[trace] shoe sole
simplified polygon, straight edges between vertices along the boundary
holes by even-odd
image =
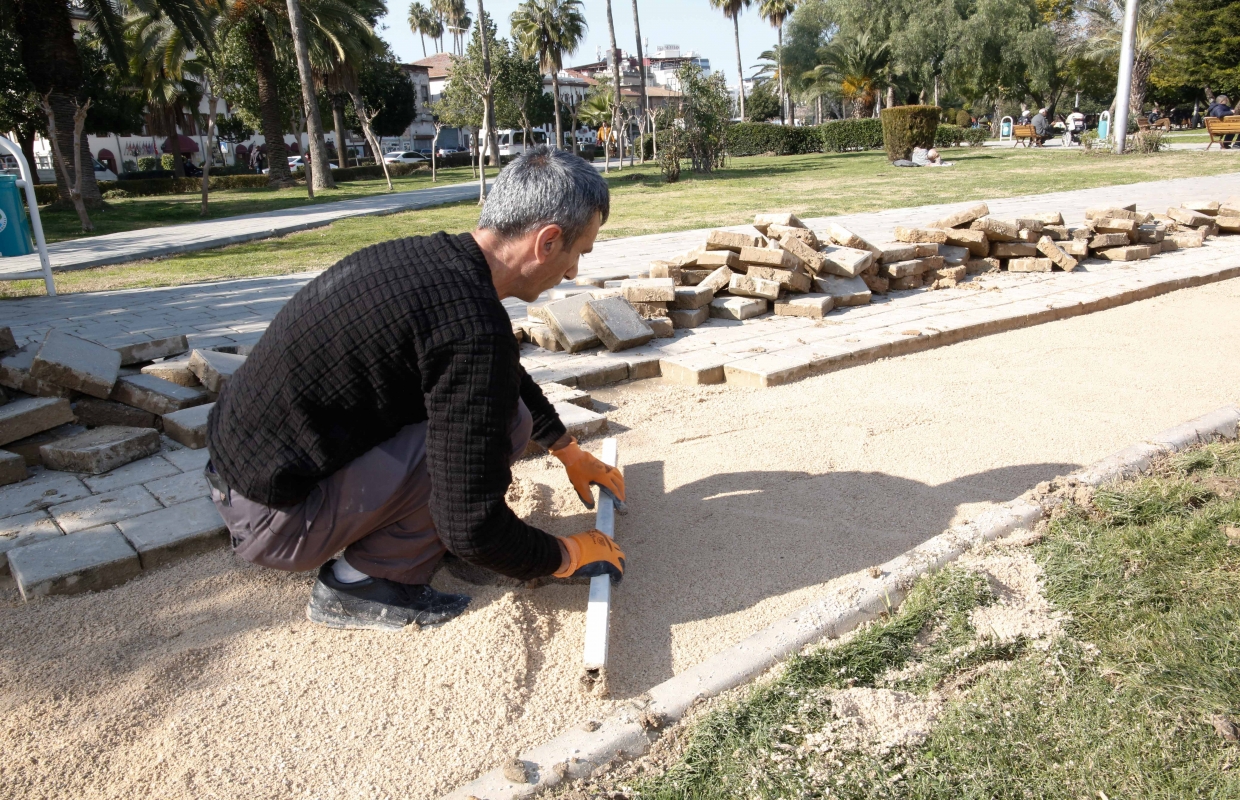
[[[307,604],[306,611],[306,617],[312,622],[330,628],[344,630],[371,630],[385,632],[394,632],[402,630],[406,627],[405,623],[394,621],[383,622],[377,620],[373,622],[361,622],[356,617],[335,614],[316,609]]]

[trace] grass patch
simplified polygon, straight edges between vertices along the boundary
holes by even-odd
[[[920,170],[892,168],[880,152],[730,159],[727,167],[709,176],[688,176],[675,184],[665,184],[653,165],[614,171],[607,177],[612,191],[612,215],[602,234],[603,239],[748,222],[761,210],[794,210],[806,216],[822,216],[908,206],[1010,196],[1229,172],[1237,168],[1232,159],[1208,153],[1182,151],[1097,159],[1075,151],[982,148],[950,150],[949,158],[958,162],[952,169]],[[323,269],[356,249],[391,238],[439,231],[462,232],[475,227],[479,207],[466,202],[391,215],[342,220],[327,227],[279,238],[179,256],[164,260],[57,273],[56,286],[61,293],[180,284],[241,277],[259,277]],[[43,294],[42,281],[0,283],[0,298]]]
[[[1090,508],[1064,505],[1040,542],[1028,550],[1044,571],[1043,594],[1064,617],[1062,633],[1034,648],[1020,638],[1003,646],[976,634],[969,613],[995,602],[987,581],[957,565],[919,581],[894,617],[867,627],[848,640],[791,660],[778,677],[715,709],[678,736],[684,744],[674,753],[588,785],[565,788],[564,796],[594,796],[599,788],[641,798],[997,798],[1240,798],[1240,745],[1221,736],[1213,720],[1240,718],[1240,540],[1240,443],[1215,443],[1166,460],[1148,477],[1098,491]],[[878,752],[806,745],[830,725],[832,694],[846,686],[890,686],[946,702],[928,737],[919,744]]]

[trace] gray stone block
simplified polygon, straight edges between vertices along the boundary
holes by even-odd
[[[27,602],[37,597],[60,594],[72,594],[106,589],[136,577],[142,571],[138,555],[114,525],[105,525],[92,530],[83,531],[70,536],[59,536],[10,551],[8,555],[10,568],[23,597]]]
[[[49,512],[66,533],[74,533],[134,516],[156,510],[162,507],[154,497],[141,486],[132,486],[50,507]]]
[[[676,287],[675,294],[674,308],[684,310],[692,310],[704,307],[714,299],[715,291],[709,287],[700,284],[695,286],[686,286]]]
[[[582,318],[609,350],[614,352],[642,345],[650,341],[654,336],[653,330],[624,298],[615,297],[611,298],[591,300],[581,309]]]
[[[952,245],[940,245],[938,248],[938,254],[942,256],[946,264],[950,266],[961,266],[966,264],[971,255],[968,248]]]
[[[238,355],[209,350],[194,350],[191,355],[189,363],[190,369],[207,390],[218,394],[224,387],[233,374],[245,363],[246,357]]]
[[[163,457],[157,455],[129,463],[102,475],[81,478],[83,482],[94,493],[99,494],[135,485],[143,484],[163,478],[181,474],[181,470]]]
[[[150,428],[141,428],[114,426],[105,426],[42,446],[40,450],[45,468],[57,470],[86,473],[98,475],[158,452],[161,446],[158,432]]]
[[[185,387],[151,374],[140,374],[122,378],[118,380],[112,394],[111,400],[157,415],[163,415],[209,402],[208,392],[199,387]]]
[[[20,440],[63,424],[73,422],[74,418],[69,401],[62,398],[46,398],[36,397],[16,400],[0,407],[0,446]]]
[[[168,360],[148,365],[141,368],[141,374],[151,375],[185,387],[196,387],[201,385],[197,377],[191,370],[189,366],[189,357]]]
[[[162,358],[172,357],[186,353],[189,349],[186,335],[177,335],[154,340],[141,341],[115,348],[121,355],[121,365],[125,366]]]
[[[606,417],[591,410],[565,403],[556,403],[554,407],[557,414],[566,428],[569,434],[579,439],[608,430]]]
[[[842,277],[855,277],[872,264],[874,260],[874,254],[868,250],[839,246],[828,246],[823,249],[822,254],[824,260],[821,271]]]
[[[675,309],[669,310],[669,317],[675,329],[684,328],[688,329],[695,328],[708,320],[710,315],[710,307],[708,303],[707,305],[692,310],[682,309]]]
[[[51,330],[45,337],[31,365],[30,374],[33,378],[103,399],[108,398],[116,382],[121,364],[121,356],[116,351],[99,344],[56,330]]]
[[[17,349],[15,338],[8,326],[0,327],[0,355],[4,355],[13,350]]]
[[[182,471],[203,470],[210,459],[209,451],[205,448],[199,449],[169,449],[162,453],[161,457],[167,460]]]
[[[581,314],[581,308],[593,299],[588,293],[549,303],[542,307],[543,319],[551,329],[561,347],[572,354],[600,345],[600,339],[587,324]]]
[[[578,388],[554,382],[541,384],[539,387],[550,403],[568,403],[592,410],[593,402],[590,394]]]
[[[158,429],[160,425],[158,415],[132,406],[117,402],[88,397],[84,397],[73,403],[73,410],[79,423],[90,428],[112,425],[152,428]]]
[[[24,514],[90,496],[90,490],[76,476],[50,471],[45,471],[41,469],[31,470],[31,475],[27,480],[0,489],[0,519]]]
[[[674,337],[674,330],[675,326],[669,317],[655,317],[646,321],[654,333],[655,338],[670,338]]]
[[[27,466],[24,458],[19,454],[5,450],[0,450],[0,487],[22,481],[28,477]]]
[[[8,554],[12,550],[64,534],[43,510],[26,514],[0,520],[0,576],[6,576],[10,574]]]
[[[675,298],[675,284],[671,278],[648,278],[644,279],[629,279],[622,282],[621,287],[624,297],[631,302],[673,302]]]
[[[709,306],[710,316],[724,319],[743,320],[758,316],[768,311],[768,301],[761,299],[754,299],[742,297],[717,297]]]
[[[22,456],[28,467],[39,467],[43,465],[41,446],[84,433],[87,429],[83,425],[73,424],[65,424],[4,445],[5,448]]]
[[[0,385],[30,395],[44,397],[69,397],[71,393],[70,389],[33,378],[29,373],[39,347],[38,343],[31,343],[11,352],[0,359]]]
[[[820,319],[833,309],[833,298],[828,294],[808,294],[776,302],[774,306],[774,313],[778,316],[793,316]]]
[[[214,504],[207,496],[117,522],[117,526],[138,554],[143,568],[148,569],[191,555],[220,547],[226,542],[227,529]]]
[[[144,484],[145,488],[165,506],[172,506],[188,502],[192,500],[211,496],[204,473],[200,470],[196,470],[155,480]]]
[[[779,295],[781,286],[777,282],[758,277],[752,277],[748,275],[734,274],[730,281],[728,290],[731,294],[749,298],[756,298],[764,300],[775,300]]]
[[[214,403],[207,404],[193,407],[165,415],[162,419],[165,434],[174,441],[193,449],[205,448],[208,418]]]

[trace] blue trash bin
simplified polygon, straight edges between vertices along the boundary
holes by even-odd
[[[0,175],[0,256],[6,257],[26,255],[35,252],[24,205],[22,201],[21,192],[16,185],[18,178],[12,175]]]

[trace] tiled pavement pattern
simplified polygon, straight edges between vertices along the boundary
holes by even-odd
[[[745,386],[774,385],[819,372],[1110,307],[1200,283],[1240,276],[1240,237],[1220,237],[1197,249],[1186,249],[1135,262],[1086,261],[1077,272],[981,275],[954,290],[894,292],[870,305],[833,311],[824,321],[771,316],[739,322],[717,320],[650,345],[613,354],[603,351],[575,355],[552,353],[523,344],[524,364],[539,382],[557,381],[585,387],[662,374],[667,379],[690,382],[723,380]],[[129,579],[139,570],[223,541],[221,527],[209,504],[201,477],[206,451],[186,450],[166,440],[164,452],[98,477],[38,470],[29,480],[0,489],[0,551],[31,542],[62,563],[84,562],[74,574],[32,582],[32,593],[100,588]],[[186,332],[193,347],[251,343],[259,338],[274,314],[312,274],[194,286],[0,301],[1,324],[10,325],[19,340],[37,338],[53,326],[112,346]],[[1079,221],[1089,206],[1136,202],[1142,209],[1162,211],[1166,206],[1201,197],[1221,199],[1240,192],[1237,175],[992,201],[991,212],[1002,219],[1025,211],[1060,210],[1070,222]],[[602,242],[583,264],[583,276],[610,277],[643,271],[649,260],[690,250],[704,239],[702,230]],[[928,221],[967,203],[831,218],[874,241],[886,241],[894,225]],[[523,315],[523,304],[510,303],[511,315]],[[823,229],[829,220],[807,220],[813,228]]]

